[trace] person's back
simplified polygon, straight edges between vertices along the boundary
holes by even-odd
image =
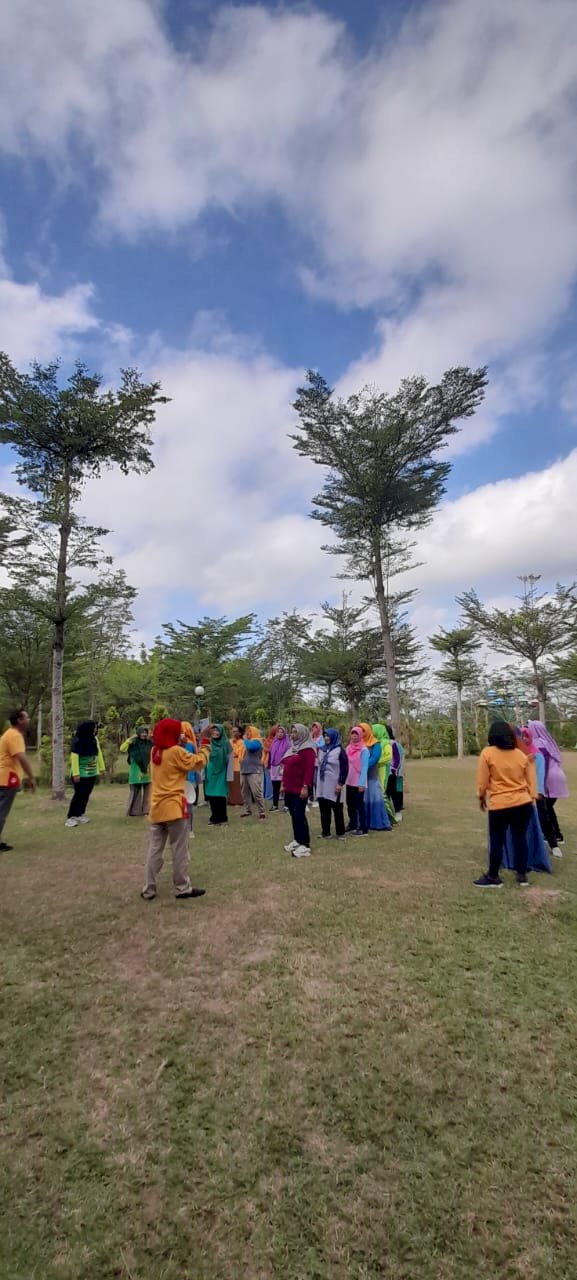
[[[492,810],[504,809],[532,803],[537,794],[537,781],[534,761],[519,749],[507,750],[493,745],[485,748],[481,753],[478,770],[478,795],[488,795],[489,801],[488,807]]]

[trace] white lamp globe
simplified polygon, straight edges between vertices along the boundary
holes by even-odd
[[[197,697],[201,697],[203,696],[205,691],[203,686],[199,684],[195,688],[194,692]]]

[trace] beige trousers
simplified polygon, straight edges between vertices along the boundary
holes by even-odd
[[[188,839],[189,829],[187,820],[183,818],[166,823],[150,824],[150,840],[146,874],[146,883],[143,890],[143,896],[152,898],[156,895],[157,877],[161,870],[164,862],[164,850],[168,839],[171,847],[173,872],[173,882],[175,894],[187,893],[192,887],[188,873],[189,855]]]
[[[257,772],[252,774],[240,774],[242,796],[245,810],[249,815],[252,811],[251,806],[253,802],[257,807],[259,815],[264,815],[266,811],[263,794],[263,773],[261,769]]]

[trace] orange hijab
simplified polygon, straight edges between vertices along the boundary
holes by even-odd
[[[361,722],[359,726],[362,731],[364,745],[369,749],[378,741],[372,730],[371,726],[367,723]]]

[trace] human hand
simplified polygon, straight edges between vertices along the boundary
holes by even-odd
[[[77,776],[73,776],[73,780],[74,784],[78,784],[80,780],[80,775],[75,775]]]
[[[481,812],[485,812],[487,808],[486,800],[485,796],[481,796],[480,798],[479,796],[479,805]]]
[[[366,789],[364,786],[359,786],[358,791],[359,789],[359,793],[364,794],[364,793]]]
[[[342,791],[342,787],[340,784],[336,784],[335,790],[336,794],[336,795],[340,795]]]
[[[300,798],[303,800],[307,800],[309,792],[308,791],[308,787],[304,785],[300,792]]]
[[[32,792],[36,792],[37,788],[37,782],[35,778],[29,778],[29,785],[30,789]]]

